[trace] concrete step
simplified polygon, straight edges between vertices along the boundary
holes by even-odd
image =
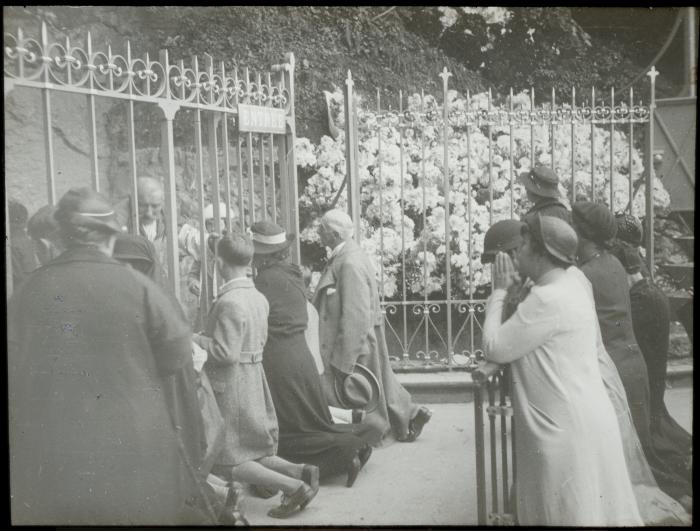
[[[694,262],[687,262],[689,263],[677,264],[663,264],[659,265],[659,268],[671,276],[680,289],[691,289],[694,285]]]
[[[684,251],[690,262],[694,262],[694,236],[680,236],[674,238],[674,239]]]
[[[461,403],[473,401],[473,390],[474,386],[470,372],[459,371],[425,372],[403,372],[396,375],[401,384],[407,389],[417,403],[429,404],[434,403]],[[692,384],[693,369],[692,358],[681,360],[674,360],[669,363],[667,373],[667,384],[674,387],[683,386]]]

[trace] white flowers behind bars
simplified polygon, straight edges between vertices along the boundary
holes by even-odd
[[[358,132],[358,161],[361,191],[362,228],[361,243],[374,261],[384,297],[399,297],[405,287],[409,298],[437,295],[446,287],[446,251],[449,244],[453,297],[472,296],[477,288],[490,282],[490,268],[482,265],[483,236],[491,223],[511,216],[511,193],[513,217],[518,218],[526,209],[524,189],[516,181],[518,173],[531,169],[533,145],[535,163],[550,165],[553,157],[566,203],[571,197],[572,177],[575,184],[575,197],[591,197],[591,125],[576,125],[573,132],[573,153],[571,125],[556,125],[553,129],[555,146],[552,151],[549,125],[535,125],[531,138],[530,126],[492,126],[490,142],[487,127],[454,128],[449,126],[447,151],[450,186],[450,234],[445,238],[445,186],[443,129],[441,123],[428,123],[421,127],[400,130],[394,127],[377,128],[377,114],[363,110],[363,123]],[[327,209],[342,184],[346,172],[344,136],[342,132],[336,140],[324,136],[316,147],[303,138],[297,139],[296,155],[300,166],[314,170],[300,198],[300,208],[313,222],[300,233],[302,241],[318,244],[315,219]],[[613,211],[625,210],[629,201],[629,175],[636,181],[643,176],[644,166],[640,152],[633,147],[630,169],[629,143],[625,131],[615,129],[613,136],[612,168],[614,193]],[[595,181],[595,201],[610,203],[610,126],[595,127],[593,162]],[[448,96],[451,113],[488,108],[488,94],[473,94],[469,102],[456,91],[450,90]],[[408,97],[407,110],[417,113],[431,109],[442,115],[434,96],[414,94]],[[666,208],[670,199],[660,180],[654,180],[654,207]],[[530,110],[530,94],[523,92],[513,96],[513,110]],[[634,196],[633,207],[635,214],[644,216],[644,185]],[[336,111],[342,110],[342,92],[336,91],[331,97]],[[343,192],[336,203],[336,208],[346,208],[346,196]],[[491,110],[500,108],[492,99]],[[501,108],[510,108],[507,99]],[[342,119],[338,111],[336,124]]]

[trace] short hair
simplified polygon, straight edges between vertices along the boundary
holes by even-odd
[[[535,225],[537,222],[537,216],[526,216],[524,224],[521,229],[521,234],[524,238],[528,235],[531,247],[534,253],[540,256],[546,257],[554,266],[566,269],[572,265],[552,255],[547,249],[541,235],[540,231],[536,229]]]
[[[344,240],[348,239],[353,236],[354,228],[353,222],[349,215],[343,211],[338,209],[331,209],[322,216],[321,221],[322,224],[329,229],[335,232]]]
[[[254,247],[252,241],[246,234],[236,233],[228,233],[220,238],[217,244],[217,251],[222,260],[229,265],[236,266],[244,266],[249,265],[254,254]]]

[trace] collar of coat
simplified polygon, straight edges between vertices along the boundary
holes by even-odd
[[[560,206],[565,209],[567,208],[562,202],[555,198],[547,198],[539,201],[535,204],[528,210],[526,214],[529,214],[550,206]]]
[[[87,245],[81,245],[69,249],[64,252],[47,265],[76,262],[85,262],[108,263],[122,265],[118,260],[106,255],[95,247]]]
[[[336,281],[333,265],[339,258],[346,256],[350,254],[362,251],[361,247],[353,240],[351,239],[346,241],[346,244],[341,248],[337,254],[330,258],[316,288],[314,299],[316,299],[321,293],[323,289],[329,286],[334,285]]]
[[[221,296],[230,291],[243,288],[246,289],[255,287],[252,279],[246,277],[246,278],[241,277],[227,282],[222,285],[218,292],[217,299],[221,298]]]

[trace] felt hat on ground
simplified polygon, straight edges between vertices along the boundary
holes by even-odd
[[[528,218],[527,223],[531,231],[536,231],[543,243],[547,251],[556,258],[568,264],[574,264],[576,261],[576,256],[578,245],[578,238],[576,232],[567,222],[557,217],[537,215],[538,216]]]
[[[378,380],[372,371],[362,364],[356,363],[353,372],[341,379],[336,377],[334,381],[334,386],[336,398],[341,406],[346,409],[362,409],[369,413],[373,411],[378,407],[380,395],[380,389]]]
[[[280,251],[289,247],[294,240],[296,236],[286,234],[285,229],[270,221],[265,220],[254,223],[251,227],[252,240],[254,245],[255,254],[270,254]]]
[[[487,231],[484,238],[484,249],[480,260],[484,264],[493,262],[498,252],[507,252],[518,248],[522,242],[522,230],[523,222],[509,219],[499,221],[492,225]]]
[[[616,236],[617,230],[617,224],[614,216],[610,209],[603,204],[586,201],[578,201],[572,205],[572,220],[578,232],[584,237],[598,243],[607,242]]]
[[[559,179],[556,173],[549,167],[541,165],[537,165],[528,172],[524,172],[519,175],[518,180],[526,189],[535,194],[543,197],[560,198],[559,185]]]

